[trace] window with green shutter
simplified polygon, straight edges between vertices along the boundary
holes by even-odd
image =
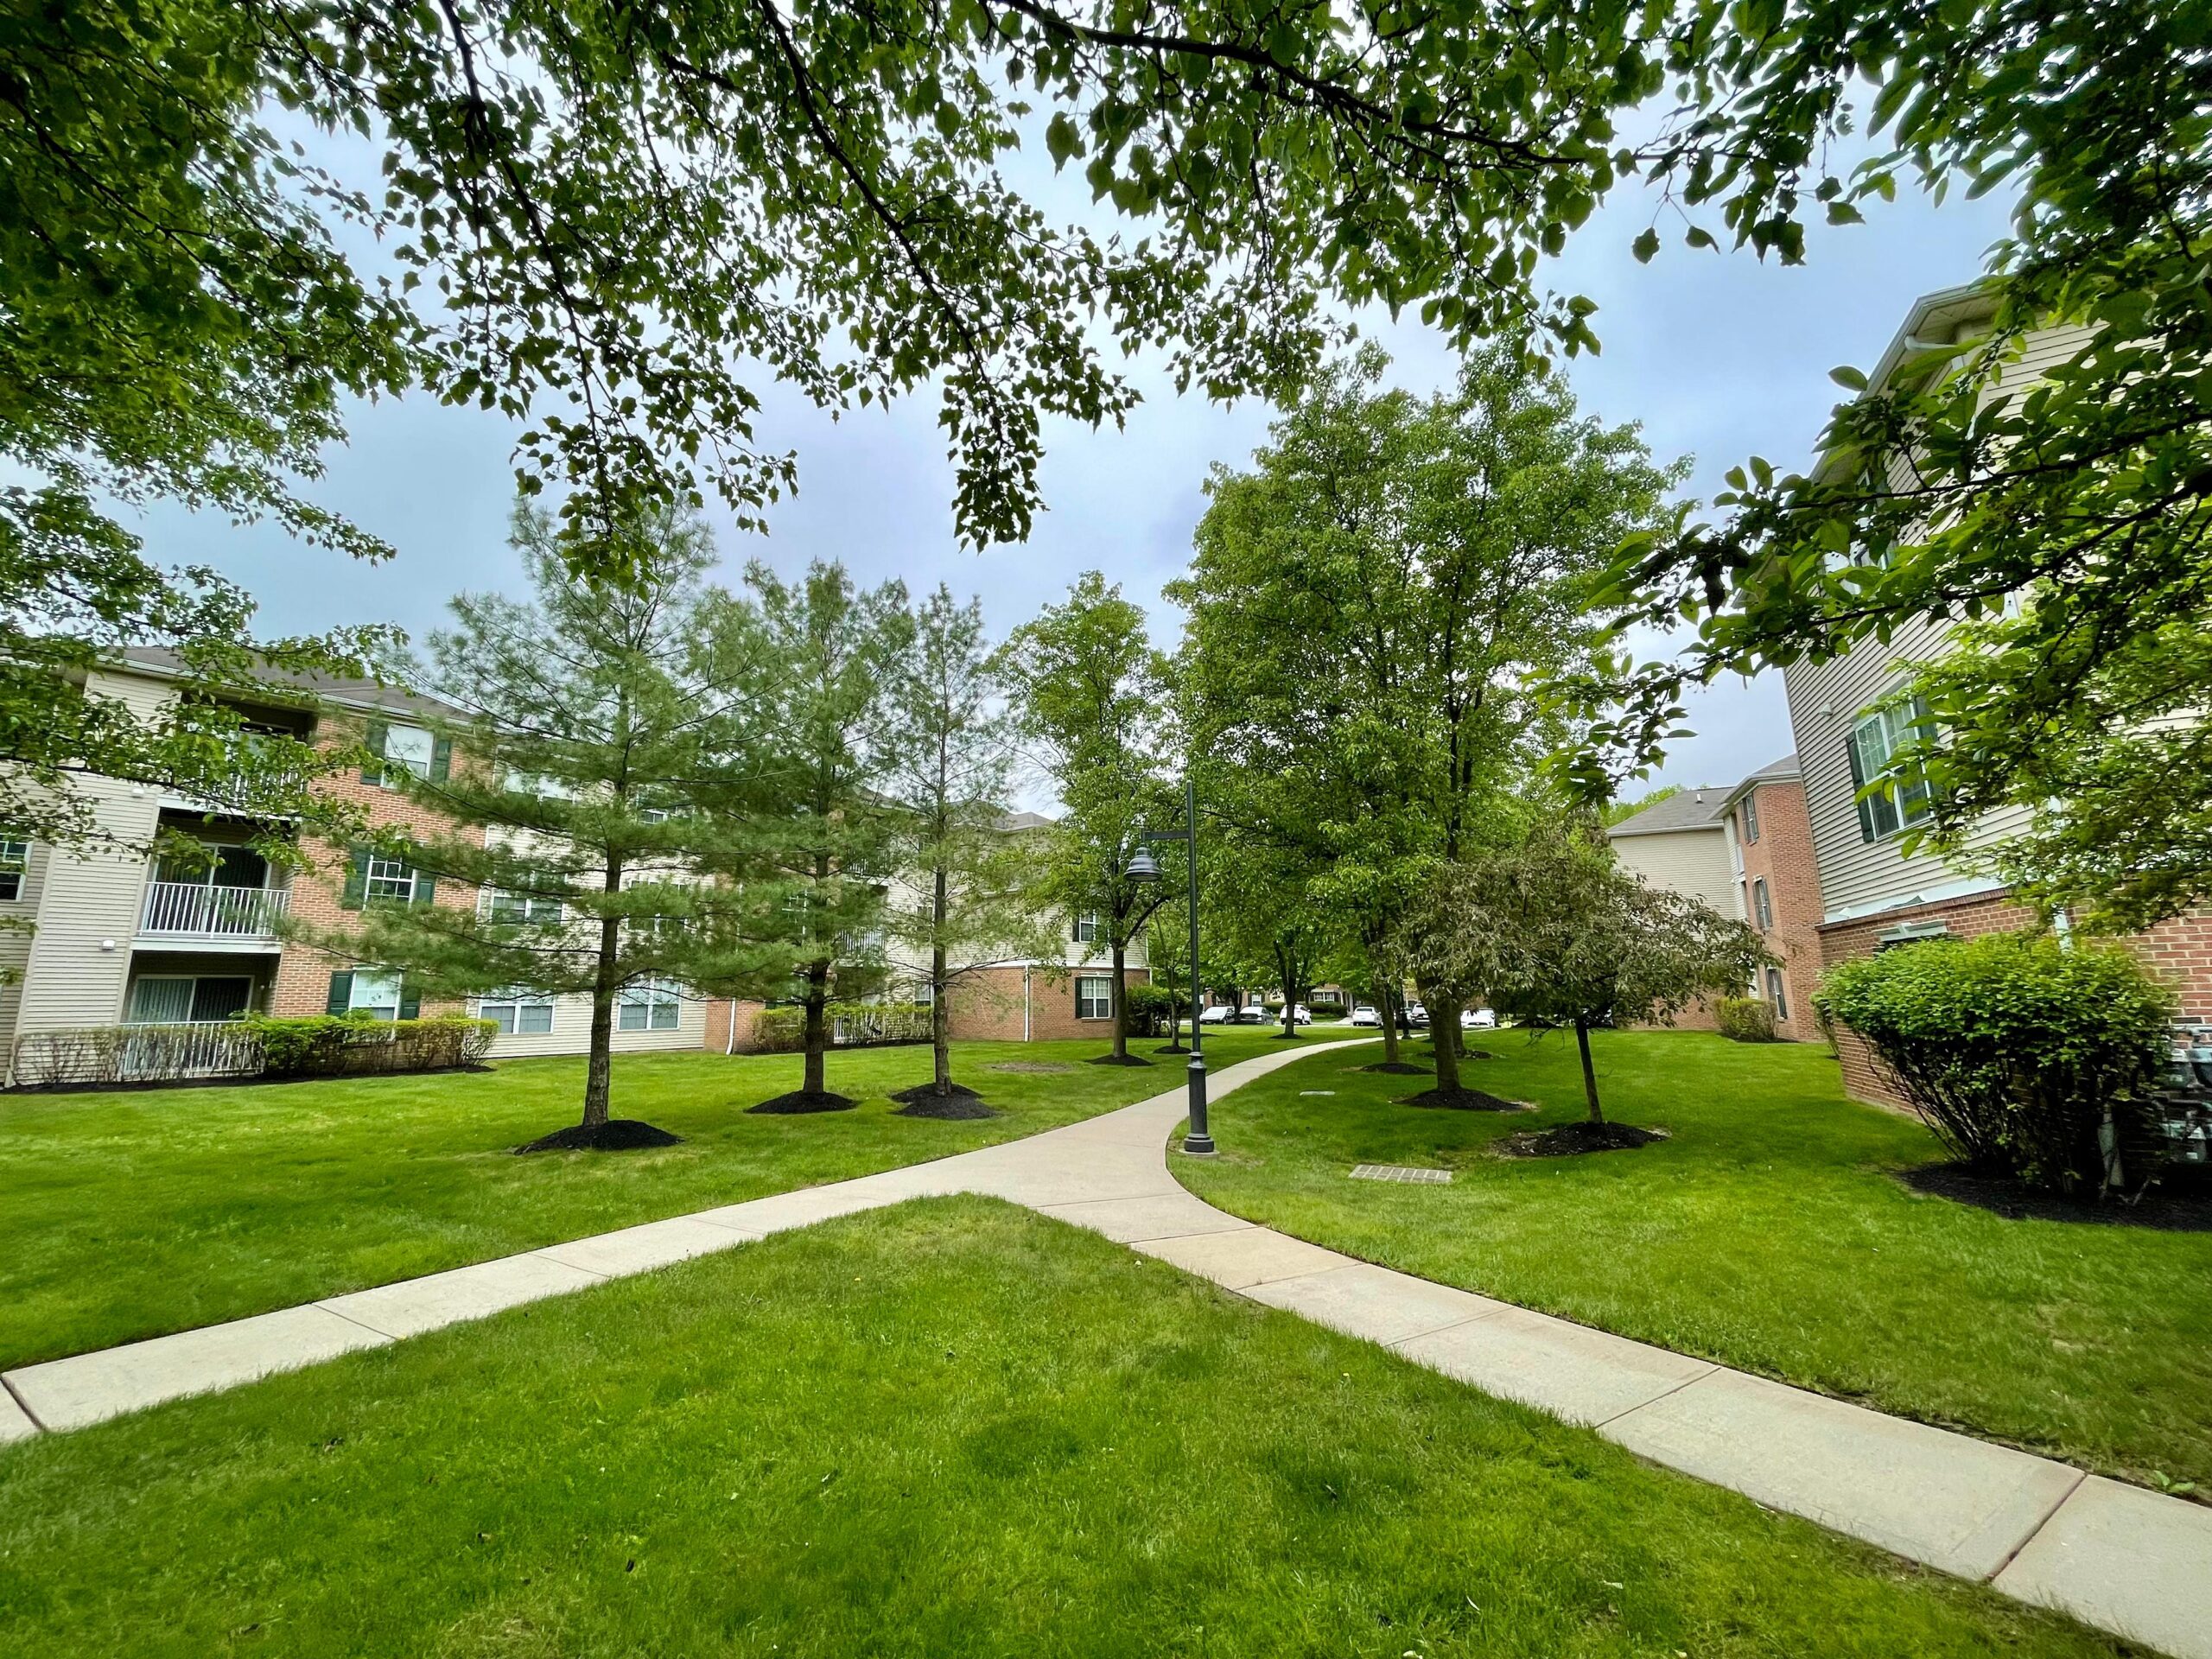
[[[1916,700],[1912,706],[1884,708],[1860,719],[1847,736],[1847,744],[1862,839],[1869,842],[1889,837],[1928,820],[1933,814],[1933,790],[1922,766],[1902,758],[1904,752],[1924,732],[1929,718],[1925,704]]]

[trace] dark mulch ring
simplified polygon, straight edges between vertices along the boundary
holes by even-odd
[[[1669,1138],[1664,1130],[1650,1130],[1613,1122],[1592,1123],[1584,1121],[1541,1131],[1524,1132],[1502,1137],[1492,1147],[1499,1155],[1521,1158],[1558,1157],[1619,1149],[1632,1149]]]
[[[996,1117],[1001,1114],[988,1106],[974,1090],[953,1083],[946,1094],[938,1095],[933,1084],[924,1084],[893,1094],[890,1097],[902,1104],[893,1115],[907,1117],[945,1121],[973,1121]]]
[[[1535,1109],[1534,1106],[1504,1099],[1481,1090],[1463,1087],[1452,1090],[1439,1087],[1395,1099],[1393,1103],[1426,1108],[1487,1112],[1522,1112]]]
[[[1070,1064],[1046,1062],[1015,1061],[991,1065],[988,1069],[996,1072],[1025,1075],[1052,1075],[1070,1073],[1076,1069]]]
[[[1170,1055],[1186,1055],[1190,1051],[1186,1046],[1176,1044],[1160,1046],[1153,1051],[1155,1054]]]
[[[2117,1197],[2100,1201],[2091,1193],[2077,1198],[2028,1188],[2010,1175],[1982,1170],[1963,1161],[1922,1165],[1899,1173],[1898,1179],[1914,1192],[1972,1205],[2007,1219],[2029,1219],[2133,1227],[2184,1232],[2212,1231],[2212,1191],[2196,1184],[2179,1189],[2154,1186],[2133,1202]]]
[[[855,1108],[858,1103],[850,1098],[830,1091],[814,1091],[798,1090],[779,1096],[747,1109],[747,1113],[760,1115],[800,1115],[848,1110]]]
[[[545,1151],[620,1151],[661,1147],[680,1144],[683,1138],[639,1120],[610,1120],[599,1125],[575,1125],[548,1135],[514,1149],[518,1154]]]
[[[1411,1076],[1429,1075],[1433,1068],[1401,1061],[1379,1063],[1356,1068],[1361,1072]]]
[[[1150,1066],[1153,1061],[1134,1054],[1116,1055],[1110,1054],[1091,1058],[1088,1063],[1099,1065],[1129,1066]]]

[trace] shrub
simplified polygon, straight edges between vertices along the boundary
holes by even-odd
[[[2069,1192],[2104,1179],[2099,1128],[2109,1112],[2124,1150],[2153,1147],[2144,1120],[2170,1063],[2174,997],[2123,948],[2081,943],[2069,950],[2050,936],[2020,933],[1927,941],[1843,964],[1831,974],[1814,1001],[1822,1015],[1862,1037],[1911,1106],[1955,1154],[2007,1172],[2034,1185]]]
[[[926,1003],[829,1003],[824,1011],[831,1046],[863,1046],[925,1042],[931,1039],[930,1008]],[[747,1050],[753,1052],[794,1052],[804,1047],[804,1007],[796,1004],[762,1008],[754,1017]]]
[[[1131,1033],[1141,1036],[1164,1035],[1171,1029],[1177,1015],[1186,1008],[1186,1000],[1170,988],[1148,982],[1136,982],[1128,986],[1127,1002]]]
[[[18,1084],[38,1087],[161,1083],[225,1076],[292,1077],[434,1070],[474,1063],[487,1053],[497,1027],[491,1020],[450,1016],[396,1022],[327,1014],[286,1020],[251,1014],[217,1023],[83,1027],[27,1033],[14,1046],[13,1077]]]
[[[283,1019],[248,1014],[237,1023],[260,1042],[268,1076],[312,1077],[446,1069],[481,1060],[498,1030],[493,1020],[452,1016],[388,1022],[359,1015],[318,1015]]]
[[[1715,1000],[1712,1007],[1719,1033],[1736,1042],[1761,1043],[1777,1040],[1772,1007],[1763,1000],[1756,997],[1726,996]]]

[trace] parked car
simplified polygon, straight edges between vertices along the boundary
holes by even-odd
[[[1213,1005],[1205,1008],[1199,1016],[1200,1023],[1206,1025],[1220,1025],[1230,1023],[1233,1016],[1238,1011],[1224,1005]]]
[[[1379,1027],[1382,1022],[1380,1015],[1373,1006],[1367,1004],[1359,1004],[1353,1008],[1347,1022],[1353,1027]]]
[[[1485,1007],[1466,1009],[1462,1012],[1460,1021],[1463,1029],[1490,1029],[1497,1027],[1497,1018],[1494,1010]]]
[[[1412,1027],[1425,1028],[1430,1024],[1430,1019],[1424,1005],[1417,1001],[1410,1001],[1406,1006],[1406,1020]]]
[[[1305,1005],[1294,1005],[1290,1010],[1294,1025],[1311,1025],[1313,1021],[1313,1015]],[[1281,1009],[1270,1010],[1270,1020],[1280,1021],[1283,1014]]]

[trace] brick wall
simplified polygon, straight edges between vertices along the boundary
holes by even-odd
[[[757,1000],[708,999],[704,1004],[704,1033],[702,1047],[711,1052],[750,1052],[753,1020],[766,1006]],[[736,1027],[733,1041],[733,1023]]]
[[[1758,926],[1755,882],[1765,880],[1774,926],[1764,931],[1769,950],[1782,960],[1787,1018],[1777,1020],[1777,1035],[1801,1042],[1822,1040],[1810,1001],[1825,965],[1820,926],[1823,904],[1802,783],[1787,780],[1760,784],[1753,792],[1761,835],[1756,842],[1740,842],[1748,918]]]
[[[1947,937],[1963,938],[2033,926],[2036,919],[2033,910],[2001,891],[1885,912],[1874,916],[1823,926],[1819,930],[1823,968],[1872,954],[1881,935],[1904,925],[1941,921]],[[2168,922],[2125,941],[2147,965],[2175,988],[2184,1019],[2212,1022],[2212,912],[2201,912]],[[1834,1033],[1847,1092],[1857,1099],[1901,1107],[1904,1100],[1884,1079],[1866,1045],[1848,1031]]]
[[[953,988],[950,999],[950,1026],[955,1040],[1022,1040],[1025,1037],[1039,1041],[1094,1038],[1110,1042],[1114,1027],[1111,1020],[1077,1020],[1076,1014],[1076,972],[1052,975],[1042,970],[1010,966],[982,969],[965,976]],[[1128,985],[1148,982],[1148,970],[1132,967],[1126,973]]]
[[[303,845],[315,868],[293,875],[289,908],[295,923],[315,932],[346,931],[356,925],[359,913],[340,904],[350,861],[350,848],[311,839]],[[281,957],[270,995],[270,1013],[285,1017],[319,1014],[327,1010],[330,975],[353,966],[357,957],[300,943],[288,943]],[[451,833],[451,822],[431,808],[413,802],[399,791],[363,781],[359,771],[348,770],[322,781],[316,791],[324,797],[363,808],[372,829],[397,828],[423,835]],[[474,887],[449,879],[438,880],[433,901],[442,907],[472,908],[478,903]],[[466,1012],[465,1002],[424,1001],[422,1014]]]

